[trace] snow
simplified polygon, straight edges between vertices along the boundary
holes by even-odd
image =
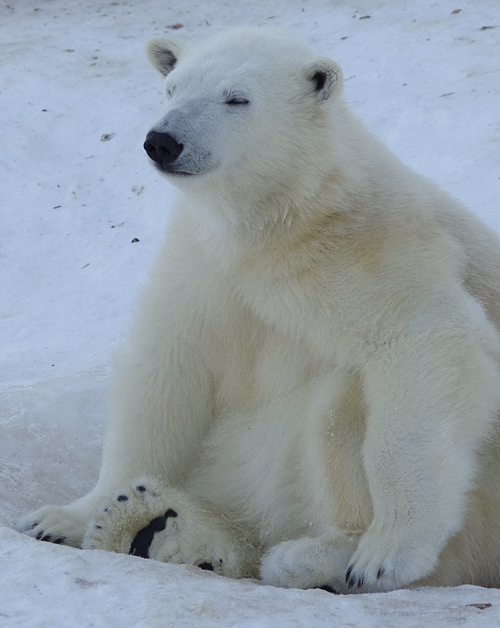
[[[356,627],[500,626],[500,591],[469,586],[338,597],[325,592],[275,589],[253,581],[232,581],[197,569],[95,551],[84,551],[37,542],[8,527],[21,515],[46,503],[67,503],[90,489],[97,478],[106,410],[106,395],[113,350],[126,332],[136,294],[159,247],[175,191],[148,166],[141,142],[161,110],[161,85],[142,52],[145,41],[152,35],[177,32],[167,27],[181,22],[180,34],[197,38],[237,24],[277,24],[303,35],[320,53],[336,59],[344,69],[346,97],[355,111],[408,165],[431,177],[477,212],[485,222],[500,232],[498,201],[500,194],[500,126],[499,117],[500,28],[500,17],[497,0],[386,1],[274,0],[106,2],[102,1],[14,0],[0,7],[0,107],[2,112],[0,170],[2,236],[0,240],[0,525],[0,626],[47,627],[99,626],[291,627],[352,626]]]
[[[263,586],[257,582],[229,580],[194,567],[171,565],[124,555],[115,555],[100,551],[83,551],[42,543],[8,530],[2,536],[2,587],[0,611],[0,626],[71,627],[75,626],[136,627],[178,626],[184,628],[211,628],[215,626],[246,628],[279,628],[348,626],[398,628],[425,626],[455,626],[458,621],[465,626],[491,626],[500,616],[495,608],[500,602],[500,592],[468,586],[451,589],[427,589],[355,596],[336,596],[320,590],[289,590]],[[469,604],[493,606],[482,609]]]

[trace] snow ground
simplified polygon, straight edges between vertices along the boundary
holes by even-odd
[[[180,34],[197,38],[237,24],[275,24],[302,34],[318,51],[339,61],[344,70],[346,95],[354,110],[405,162],[439,182],[499,232],[500,162],[500,11],[497,0],[379,0],[308,0],[118,1],[11,0],[0,4],[0,108],[2,112],[0,168],[1,209],[0,270],[0,526],[0,605],[0,626],[46,627],[100,626],[299,627],[341,626],[402,628],[422,626],[500,626],[500,591],[467,586],[453,589],[428,589],[346,597],[318,591],[279,590],[248,581],[233,581],[188,567],[161,564],[133,557],[78,550],[36,542],[7,528],[19,515],[46,503],[66,503],[88,491],[97,477],[106,405],[106,391],[113,349],[126,332],[135,296],[162,239],[174,190],[150,168],[141,148],[145,133],[161,112],[160,82],[143,55],[144,42],[152,35],[175,32],[167,27],[181,22]],[[486,603],[492,607],[467,606]]]

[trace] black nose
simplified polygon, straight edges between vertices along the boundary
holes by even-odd
[[[154,131],[150,131],[147,135],[144,145],[144,148],[150,158],[162,167],[175,161],[181,153],[183,149],[183,144],[178,143],[171,135]]]

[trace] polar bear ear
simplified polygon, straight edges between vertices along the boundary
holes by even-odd
[[[327,58],[319,58],[306,67],[306,78],[312,83],[316,97],[319,102],[323,102],[329,99],[332,95],[341,93],[343,76],[340,66],[335,62]]]
[[[145,48],[147,57],[152,66],[164,77],[165,77],[172,71],[176,64],[183,48],[183,42],[179,39],[170,39],[163,37],[155,37],[148,41]]]

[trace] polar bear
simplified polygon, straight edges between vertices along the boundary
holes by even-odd
[[[260,576],[269,585],[304,588],[320,587],[340,593],[388,590],[405,586],[475,584],[500,587],[500,240],[472,214],[429,181],[408,169],[353,117],[342,97],[342,73],[335,61],[317,57],[295,37],[268,29],[241,29],[194,44],[180,39],[157,37],[147,45],[147,57],[164,80],[166,109],[146,137],[145,148],[155,168],[181,191],[163,247],[142,295],[130,335],[117,360],[101,474],[93,492],[66,507],[47,506],[24,518],[18,528],[37,539],[199,566],[230,577]]]

